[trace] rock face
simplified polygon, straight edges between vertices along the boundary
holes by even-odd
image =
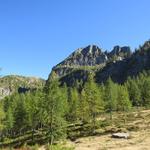
[[[131,53],[130,47],[123,47],[115,46],[113,50],[110,53],[104,52],[98,46],[94,45],[90,45],[84,48],[80,48],[75,51],[67,58],[63,61],[57,65],[52,69],[59,77],[61,77],[68,74],[76,69],[82,69],[80,68],[87,69],[99,69],[104,67],[105,65],[106,67],[107,62],[114,61],[122,60],[130,55]]]
[[[101,53],[101,49],[98,46],[94,45],[90,45],[85,48],[82,48],[78,49],[74,52],[66,59],[62,62],[55,67],[64,66],[93,66],[103,63],[107,60],[107,56],[102,52]]]
[[[129,46],[119,47],[121,46],[115,46],[111,52],[108,54],[111,56],[117,55],[118,57],[120,55],[121,57],[121,54],[125,56],[123,57],[129,57],[131,54],[131,50]]]
[[[119,60],[120,60],[130,57],[132,53],[131,54],[131,50],[129,46],[119,47],[121,46],[115,46],[111,52],[109,53],[108,54],[108,55],[110,59],[114,59],[114,61]]]
[[[101,50],[98,46],[94,45],[90,45],[84,48],[80,48],[73,52],[70,56],[60,63],[53,68],[53,72],[54,70],[59,77],[60,77],[65,75],[73,71],[73,70],[78,68],[81,67],[89,66],[90,67],[98,65],[105,65],[105,64],[107,60],[107,55],[101,51]]]
[[[11,94],[11,90],[10,89],[5,87],[1,87],[0,90],[0,99],[2,99],[2,98]]]
[[[26,77],[20,76],[13,75],[9,76],[5,76],[0,78],[0,99],[4,98],[5,97],[10,95],[15,92],[23,93],[29,90],[33,90],[35,89],[42,88],[44,86],[45,82],[43,79],[41,79],[33,77]]]
[[[97,82],[103,82],[107,80],[110,76],[115,82],[123,83],[129,76],[131,77],[136,76],[141,72],[145,70],[150,70],[150,43],[148,40],[147,42],[130,56],[125,59],[121,61],[117,61],[116,63],[111,63],[105,66],[103,69],[96,72],[96,76]]]

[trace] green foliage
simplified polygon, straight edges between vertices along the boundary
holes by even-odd
[[[109,78],[106,83],[105,88],[105,93],[104,97],[105,103],[105,110],[111,113],[111,112],[116,110],[117,108],[117,85],[113,83],[114,82],[110,79],[112,78]]]
[[[3,105],[1,103],[0,106],[0,132],[3,130],[4,126],[3,119],[4,121],[5,115],[3,108]]]
[[[16,99],[15,104],[16,102],[16,106],[14,112],[14,116],[15,120],[13,121],[16,123],[14,123],[17,130],[21,129],[19,130],[21,130],[25,128],[27,124],[27,118],[28,120],[27,115],[27,111],[25,99],[25,97],[22,93],[22,95],[19,95],[18,99]]]
[[[100,91],[99,92],[97,84],[94,81],[93,74],[89,74],[88,80],[85,85],[83,89],[84,89],[85,93],[84,97],[87,102],[87,106],[84,107],[88,108],[87,113],[88,117],[85,119],[88,119],[88,122],[90,122],[92,127],[92,132],[95,132],[96,122],[98,121],[96,120],[98,113],[99,115],[102,111],[103,113],[104,108],[103,106],[103,102]]]
[[[150,78],[146,79],[143,83],[142,90],[142,94],[143,106],[150,107]]]
[[[150,72],[145,72],[141,73],[137,78],[129,78],[124,84],[120,85],[113,82],[110,77],[105,84],[97,85],[94,79],[94,75],[91,73],[89,73],[87,81],[85,83],[81,81],[79,82],[75,82],[74,87],[70,88],[65,85],[60,85],[58,78],[54,72],[52,72],[50,79],[45,86],[44,90],[37,90],[33,92],[28,92],[24,94],[20,94],[16,93],[6,98],[0,102],[0,132],[2,137],[4,137],[3,140],[11,143],[14,138],[16,143],[20,143],[29,142],[30,144],[34,144],[37,142],[43,142],[47,141],[53,149],[57,149],[59,150],[68,149],[58,145],[53,145],[63,138],[70,137],[70,135],[74,137],[78,137],[82,135],[95,134],[98,128],[105,128],[105,126],[111,125],[113,122],[112,114],[116,111],[121,111],[123,115],[122,122],[126,123],[126,115],[129,110],[134,106],[141,106],[146,108],[150,108]],[[103,115],[104,112],[107,117],[110,113],[111,120],[106,117],[106,120],[99,120],[98,117]]]
[[[74,148],[72,147],[68,148],[70,147],[66,147],[62,145],[52,145],[54,146],[48,145],[46,150],[74,150]]]
[[[132,78],[128,78],[127,83],[126,83],[129,95],[130,99],[132,103],[132,105],[137,106],[141,106],[142,102],[140,89],[136,81],[131,79]]]
[[[76,88],[69,88],[68,91],[68,102],[69,108],[68,117],[67,117],[69,121],[74,122],[76,122],[78,120],[79,116],[78,112],[79,102],[79,96],[78,92]]]
[[[13,129],[14,125],[14,118],[13,111],[11,107],[9,107],[6,113],[6,122],[5,120],[6,129],[10,130]]]
[[[129,111],[131,108],[131,100],[130,102],[129,97],[127,89],[125,86],[120,86],[122,85],[118,86],[118,90],[117,101],[117,110],[120,111]]]
[[[80,98],[80,102],[79,105],[80,103],[79,108],[80,116],[80,120],[84,123],[88,122],[89,118],[89,112],[88,114],[89,110],[89,106],[88,102],[86,98],[86,93],[84,88],[81,92]]]
[[[43,109],[44,113],[44,123],[47,127],[48,129],[47,133],[49,140],[50,144],[52,145],[54,141],[55,141],[61,138],[64,138],[65,134],[66,130],[65,132],[66,126],[66,122],[64,118],[66,110],[65,111],[66,106],[63,106],[66,104],[66,100],[61,96],[63,95],[62,92],[61,87],[60,89],[58,80],[52,77],[54,79],[52,80],[51,80],[47,86],[46,90],[46,94],[45,96]]]

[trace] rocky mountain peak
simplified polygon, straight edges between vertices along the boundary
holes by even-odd
[[[105,61],[105,56],[103,55],[105,55],[98,46],[94,45],[90,45],[84,48],[80,48],[75,51],[67,58],[55,67],[55,68],[68,66],[72,67],[73,66],[91,66],[95,65],[100,64],[100,63]]]
[[[108,54],[111,56],[117,55],[115,56],[129,57],[130,56],[132,52],[131,53],[131,48],[129,46],[125,46],[121,47],[117,45],[118,46],[114,46],[113,50]]]
[[[84,48],[80,48],[76,50],[68,57],[63,61],[57,65],[53,68],[53,72],[54,70],[56,74],[60,77],[65,75],[72,71],[74,69],[76,69],[82,67],[92,66],[101,65],[105,64],[105,63],[107,60],[107,55],[103,52],[102,51],[98,46],[94,45],[90,45]]]
[[[90,45],[88,46],[82,50],[82,54],[85,55],[91,55],[89,54],[93,55],[96,55],[101,53],[101,50],[98,46],[94,45]]]
[[[115,46],[111,52],[105,52],[100,48],[96,45],[90,45],[84,48],[80,48],[76,50],[68,57],[63,61],[54,67],[53,70],[58,76],[59,77],[61,77],[71,72],[75,69],[85,68],[89,68],[87,69],[94,67],[92,68],[96,69],[94,68],[99,69],[103,67],[109,62],[114,62],[122,60],[130,56],[131,55],[131,51],[130,47],[126,46],[122,47],[118,46]]]
[[[88,56],[89,55],[94,55],[92,56],[96,55],[101,54],[101,50],[98,46],[94,45],[90,45],[84,48],[80,48],[73,52],[70,56],[70,57],[74,56],[74,57],[78,55]]]

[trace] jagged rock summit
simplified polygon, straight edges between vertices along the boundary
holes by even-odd
[[[76,81],[86,82],[88,74],[88,73],[92,71],[95,75],[95,81],[98,83],[104,83],[110,76],[114,82],[120,83],[124,83],[127,79],[129,77],[133,77],[137,76],[141,72],[150,70],[150,40],[149,40],[144,43],[144,44],[134,51],[131,51],[131,48],[128,46],[114,46],[114,48],[113,49],[109,51],[105,51],[95,45],[90,45],[84,48],[80,48],[73,52],[70,56],[60,63],[54,67],[53,66],[52,72],[56,72],[55,73],[60,80],[60,81],[63,85],[65,83],[69,86],[74,86],[76,83]]]
[[[103,63],[107,60],[107,56],[103,53],[99,47],[95,45],[90,45],[84,48],[80,48],[75,51],[67,58],[59,64],[56,67],[56,68],[62,66],[93,66]]]
[[[59,77],[65,76],[67,74],[71,72],[75,69],[87,68],[94,69],[100,69],[104,67],[108,62],[115,61],[123,60],[123,59],[128,57],[131,55],[131,51],[130,47],[126,46],[125,47],[115,46],[112,51],[108,52],[102,50],[102,49],[95,45],[90,45],[84,48],[80,48],[76,50],[67,58],[63,61],[57,65],[52,69]]]

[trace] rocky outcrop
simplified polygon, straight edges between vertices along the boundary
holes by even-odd
[[[119,56],[125,58],[131,56],[131,50],[129,46],[119,47],[121,46],[115,46],[112,51],[108,54],[110,57],[113,57],[114,55]]]
[[[27,77],[12,75],[8,76],[0,77],[0,99],[4,98],[5,97],[10,95],[15,92],[23,93],[27,91],[36,89],[43,88],[43,87],[45,83],[46,82],[42,79],[33,77]]]
[[[11,94],[11,90],[8,88],[4,87],[0,87],[0,99],[4,98],[5,96],[9,96]]]
[[[123,83],[129,76],[132,77],[136,76],[141,72],[145,70],[150,70],[150,44],[145,44],[148,43],[150,42],[146,42],[146,43],[136,51],[129,57],[121,61],[119,61],[115,63],[111,63],[105,66],[103,69],[96,72],[96,78],[98,83],[104,82],[110,77],[116,82]],[[147,45],[146,47],[144,46]]]
[[[109,55],[108,56],[109,60],[113,61],[113,62],[122,60],[131,56],[132,54],[131,50],[129,46],[119,47],[121,46],[115,46],[111,52],[107,54]]]
[[[131,54],[131,52],[130,47],[123,47],[115,46],[113,50],[110,52],[105,52],[97,46],[95,45],[90,45],[84,48],[80,48],[73,52],[70,56],[60,63],[53,68],[52,71],[53,71],[60,77],[62,77],[78,69],[91,70],[89,69],[95,70],[103,68],[109,62],[119,61],[124,59],[130,56]]]
[[[93,66],[98,65],[102,63],[105,63],[107,59],[107,57],[101,50],[98,46],[94,45],[90,45],[85,48],[82,48],[78,49],[74,52],[66,59],[56,66],[56,68],[62,66]]]
[[[67,58],[63,61],[57,65],[52,69],[59,77],[61,77],[75,70],[75,69],[87,67],[88,66],[92,68],[94,66],[100,65],[103,66],[107,62],[107,58],[108,59],[106,54],[102,52],[102,51],[98,46],[94,45],[90,45],[84,48],[80,48],[75,51]]]

